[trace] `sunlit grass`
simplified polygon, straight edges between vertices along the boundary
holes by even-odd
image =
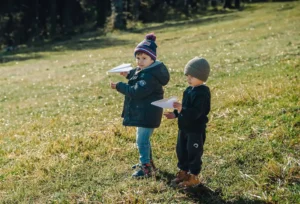
[[[63,43],[62,42],[36,49],[10,56],[11,61],[0,64],[0,116],[0,201],[4,203],[61,203],[65,202],[134,203],[191,203],[195,202],[210,203],[235,202],[240,203],[262,202],[279,203],[296,203],[300,201],[299,127],[300,119],[299,113],[300,29],[299,1],[286,3],[255,4],[241,12],[231,12],[210,16],[211,20],[207,21],[201,17],[177,23],[156,24],[135,33],[111,33],[106,36],[93,36],[85,35]],[[177,170],[175,148],[177,132],[176,121],[163,119],[161,127],[155,130],[152,140],[155,161],[161,172],[156,178],[138,181],[131,179],[131,165],[138,162],[138,156],[135,144],[135,128],[122,126],[121,114],[124,97],[109,88],[109,81],[125,81],[121,76],[106,73],[107,70],[122,63],[134,63],[133,54],[134,46],[141,41],[145,34],[153,31],[157,34],[158,58],[168,66],[171,74],[171,81],[165,88],[165,97],[176,96],[180,99],[187,84],[183,75],[183,66],[194,56],[204,56],[210,62],[212,70],[208,83],[212,93],[212,110],[209,117],[207,140],[205,145],[204,162],[202,177],[208,187],[223,193],[195,195],[172,188],[169,184]]]

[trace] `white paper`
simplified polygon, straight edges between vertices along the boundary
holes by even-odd
[[[169,98],[160,100],[152,102],[151,104],[162,108],[173,108],[173,103],[177,101],[177,97],[171,97]]]
[[[128,72],[133,69],[131,65],[132,64],[122,64],[118,66],[113,68],[107,72],[111,73],[115,73]]]

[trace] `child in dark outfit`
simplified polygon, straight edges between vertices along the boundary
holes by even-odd
[[[176,176],[176,177],[172,182],[181,187],[189,187],[199,185],[200,181],[198,176],[201,170],[202,164],[203,147],[206,136],[206,123],[209,121],[207,116],[210,110],[210,90],[205,84],[208,78],[210,70],[209,63],[203,58],[195,57],[186,64],[184,71],[184,73],[187,77],[187,81],[190,86],[184,91],[183,95],[182,104],[178,102],[174,102],[173,107],[176,109],[172,112],[167,112],[163,114],[169,119],[178,118],[178,129],[179,127],[176,149],[179,171]]]
[[[117,83],[111,83],[111,88],[125,95],[124,105],[122,114],[124,126],[133,126],[137,127],[136,134],[136,141],[140,156],[140,164],[133,166],[138,168],[132,175],[132,177],[139,178],[152,176],[155,168],[152,157],[150,138],[153,133],[154,129],[160,126],[162,116],[163,112],[161,108],[151,105],[151,102],[162,99],[164,94],[163,86],[167,84],[170,76],[166,66],[161,62],[156,59],[156,50],[157,46],[155,42],[156,38],[155,34],[147,34],[145,40],[138,44],[134,51],[134,55],[136,59],[137,67],[129,72],[124,72],[120,73],[128,79],[128,83],[119,82]]]

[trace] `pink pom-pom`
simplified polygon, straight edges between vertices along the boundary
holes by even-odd
[[[150,40],[155,41],[156,39],[156,35],[155,37],[154,33],[151,33],[146,35],[146,40]]]

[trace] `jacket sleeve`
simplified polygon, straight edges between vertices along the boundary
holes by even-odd
[[[136,68],[131,70],[130,70],[126,78],[129,80],[134,74],[136,72]]]
[[[151,76],[153,75],[146,75],[144,78],[138,81],[133,85],[132,86],[122,82],[117,83],[117,85],[116,87],[117,91],[123,94],[128,97],[138,99],[143,98],[151,94],[152,93],[155,86],[155,79]]]
[[[197,94],[192,96],[192,106],[190,107],[182,107],[182,109],[178,116],[179,117],[187,121],[192,121],[196,120],[204,114],[205,114],[205,98],[206,98],[205,94]]]
[[[178,118],[178,116],[179,114],[177,109],[174,109],[173,113],[174,113],[176,118]]]

